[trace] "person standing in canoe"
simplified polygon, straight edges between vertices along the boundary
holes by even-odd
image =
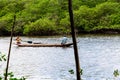
[[[21,44],[21,40],[22,41],[20,37],[18,36],[17,35],[16,42],[17,44]]]
[[[63,45],[67,43],[68,38],[65,36],[62,38],[62,40],[61,44]]]

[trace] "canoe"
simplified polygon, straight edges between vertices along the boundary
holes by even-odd
[[[68,43],[63,45],[61,44],[18,44],[18,47],[68,47],[74,44],[72,43]]]

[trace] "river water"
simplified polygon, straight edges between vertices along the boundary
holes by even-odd
[[[12,46],[10,61],[9,70],[13,72],[15,76],[19,77],[23,76],[27,78],[27,80],[76,80],[75,68],[74,53],[73,46],[67,48],[55,47],[18,47],[14,44],[14,40]],[[82,80],[120,80],[119,76],[115,78],[113,74],[114,70],[118,69],[119,71],[120,69],[120,36],[118,35],[108,36],[99,36],[87,35],[83,35],[85,36],[81,36],[77,37],[77,41],[81,41],[78,43],[77,42],[78,48],[79,57],[80,61],[80,65],[83,70]],[[21,39],[26,41],[29,40],[36,42],[49,43],[60,43],[61,38],[59,37],[20,37],[23,38]],[[5,54],[9,53],[8,52],[10,37],[0,37],[0,51]],[[4,71],[6,64],[3,62],[1,62],[0,65],[0,74],[3,70]],[[70,74],[69,71],[70,69],[74,70],[74,74]],[[69,42],[73,41],[71,40],[73,39],[69,38]]]

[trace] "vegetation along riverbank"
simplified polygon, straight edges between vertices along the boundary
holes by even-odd
[[[71,33],[70,31],[70,27],[68,9],[68,1],[66,0],[17,0],[19,1],[13,0],[0,0],[0,36],[6,36],[10,35],[12,23],[13,23],[13,19],[14,13],[16,16],[16,24],[15,26],[14,35],[37,36],[50,35],[69,34]],[[82,33],[113,33],[117,34],[120,33],[120,1],[118,0],[77,0],[73,0],[74,19],[75,26],[76,30],[79,34]]]

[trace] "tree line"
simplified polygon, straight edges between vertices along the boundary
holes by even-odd
[[[14,35],[36,36],[51,35],[71,34],[70,26],[68,8],[68,0],[0,0],[0,36],[6,36],[10,35],[11,29],[13,22],[13,16],[16,15],[16,22],[14,31]],[[113,32],[120,33],[120,1],[118,0],[77,0],[73,0],[73,7],[75,28],[78,33],[96,33]]]

